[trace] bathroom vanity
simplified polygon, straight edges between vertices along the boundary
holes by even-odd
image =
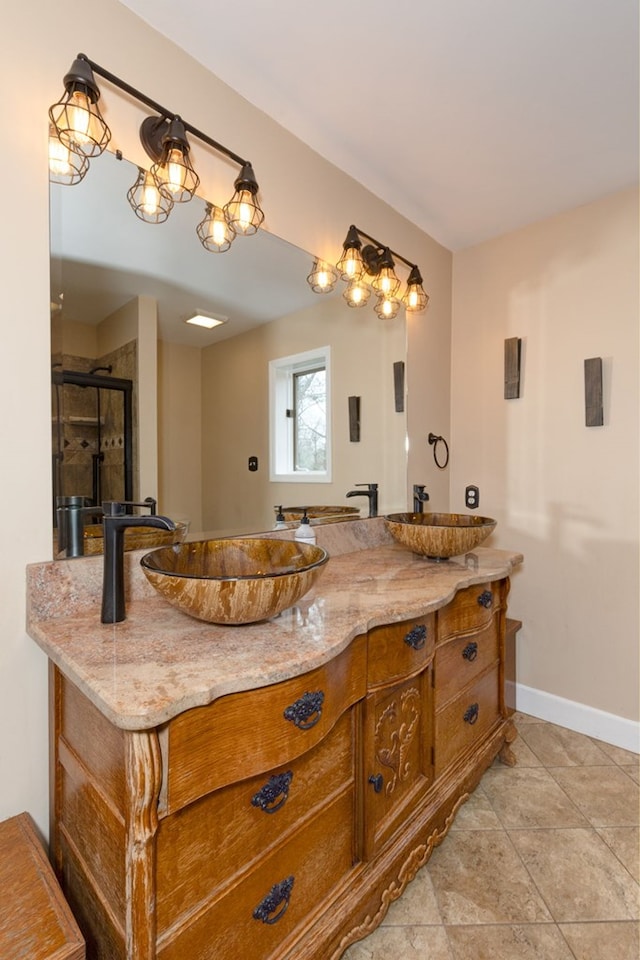
[[[29,632],[50,657],[51,695],[52,857],[58,878],[87,941],[87,956],[104,960],[211,960],[250,956],[258,960],[337,960],[350,944],[372,932],[448,831],[456,814],[496,756],[513,763],[509,745],[516,734],[504,699],[505,627],[510,572],[523,559],[519,554],[483,548],[445,563],[426,562],[391,541],[381,521],[356,521],[323,530],[331,558],[317,585],[296,606],[270,621],[245,627],[217,627],[190,619],[156,596],[137,569],[138,554],[128,556],[130,595],[126,622],[110,626],[99,623],[100,560],[66,561],[29,567]]]

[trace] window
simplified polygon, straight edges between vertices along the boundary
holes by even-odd
[[[275,481],[310,482],[331,482],[330,409],[330,347],[324,347],[316,350],[271,361],[269,365],[270,399],[270,479]]]

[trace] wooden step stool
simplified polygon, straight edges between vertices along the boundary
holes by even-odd
[[[37,834],[31,817],[25,812],[0,823],[0,959],[5,960],[85,960],[85,944],[69,907],[64,898]]]

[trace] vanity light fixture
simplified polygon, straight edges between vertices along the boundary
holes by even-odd
[[[307,281],[315,293],[327,293],[333,290],[338,279],[336,271],[330,264],[316,257],[311,272],[307,277]]]
[[[343,245],[343,253],[336,265],[341,277],[348,285],[343,295],[349,306],[356,307],[363,306],[368,301],[372,289],[377,294],[376,313],[379,317],[391,319],[397,315],[402,304],[409,313],[424,311],[430,299],[424,290],[422,277],[418,266],[351,224]],[[410,269],[405,292],[400,296],[401,281],[395,271],[395,258],[401,261]],[[312,272],[307,279],[315,292],[322,292],[315,289]],[[362,238],[369,242],[363,247]]]
[[[216,317],[199,312],[197,314],[185,319],[185,323],[210,329],[227,322],[227,317]]]
[[[135,214],[146,222],[160,223],[167,219],[174,203],[188,202],[194,196],[200,181],[191,161],[188,134],[200,140],[236,164],[241,169],[234,183],[234,195],[223,208],[208,204],[214,214],[214,230],[205,229],[206,216],[196,229],[204,248],[218,252],[228,249],[236,234],[250,235],[256,233],[265,218],[257,197],[259,188],[251,163],[191,125],[177,115],[80,53],[64,78],[65,94],[49,110],[53,140],[50,144],[50,180],[71,185],[80,181],[88,170],[88,158],[97,156],[105,150],[111,138],[111,133],[98,108],[100,93],[94,75],[97,74],[153,111],[154,115],[145,118],[141,124],[140,137],[144,149],[153,162],[150,171],[142,171],[127,196]],[[219,238],[220,211],[228,226],[222,243]],[[71,171],[67,171],[64,150],[69,154]]]

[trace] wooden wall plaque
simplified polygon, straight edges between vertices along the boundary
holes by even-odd
[[[596,357],[584,360],[585,398],[585,420],[586,426],[602,426],[604,422],[603,417],[603,395],[602,372],[602,358]]]

